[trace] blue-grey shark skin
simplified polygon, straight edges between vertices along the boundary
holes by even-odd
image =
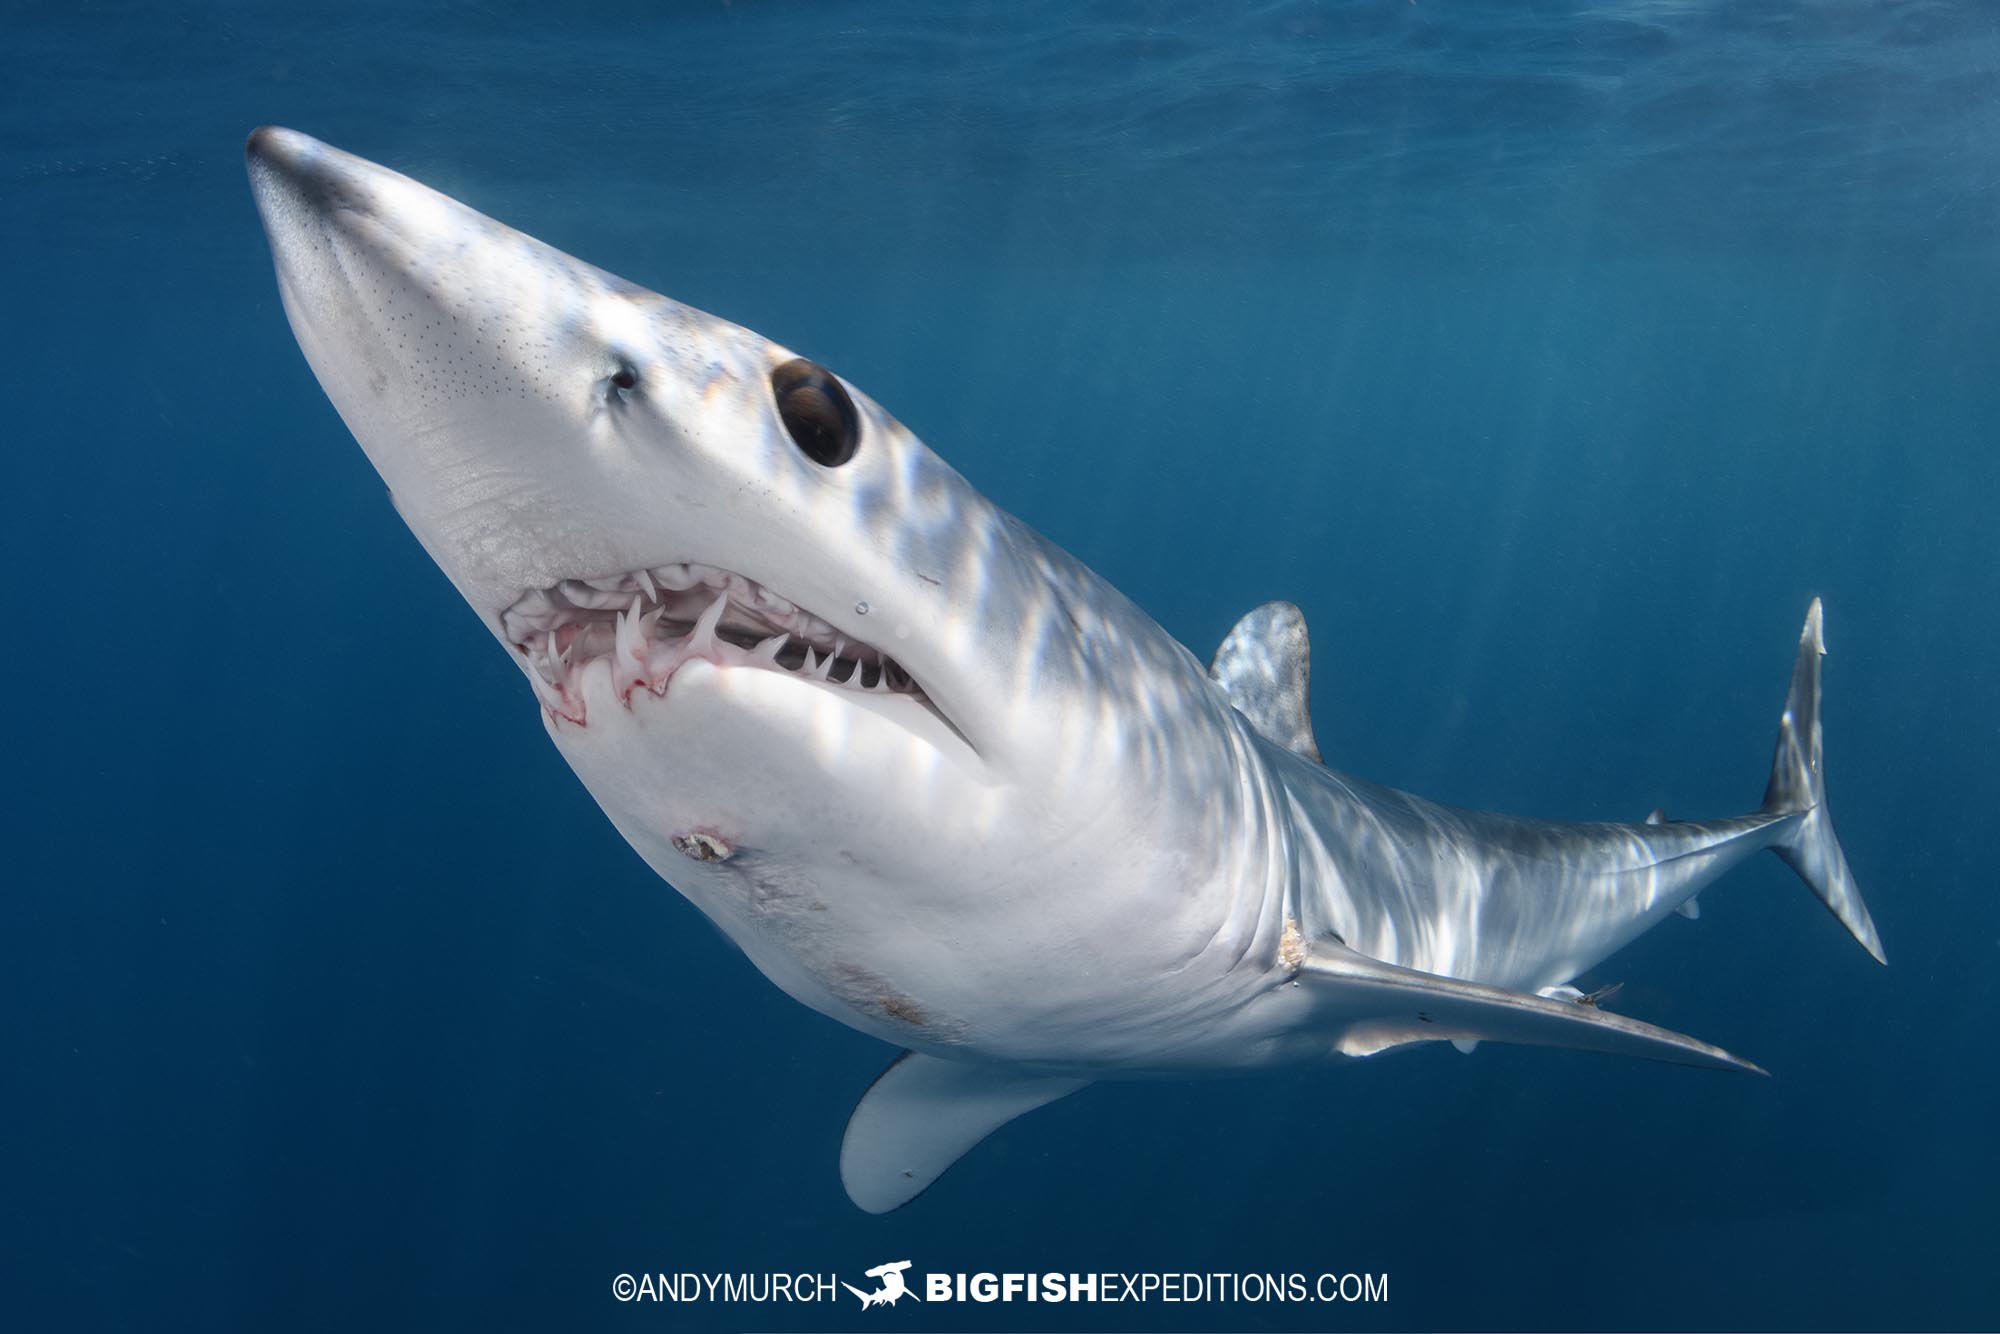
[[[855,1203],[874,1212],[902,1205],[998,1124],[1096,1079],[1246,1071],[1445,1039],[1565,1045],[1725,1068],[1756,1069],[1721,1049],[1584,1004],[1569,983],[1761,847],[1779,851],[1876,958],[1881,949],[1825,813],[1819,731],[1820,606],[1809,611],[1764,807],[1734,820],[1569,825],[1448,808],[1326,769],[1310,732],[1305,620],[1290,604],[1266,604],[1240,621],[1209,669],[1109,584],[988,500],[860,391],[754,333],[608,275],[384,168],[287,130],[252,135],[248,165],[289,321],[309,362],[426,549],[524,671],[555,745],[633,848],[726,933],[773,982],[810,1007],[907,1050],[861,1099],[842,1147],[842,1177]],[[827,454],[787,394],[802,374],[850,451]]]

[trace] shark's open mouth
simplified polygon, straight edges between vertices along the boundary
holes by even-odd
[[[505,637],[526,660],[543,703],[552,715],[580,725],[586,722],[581,676],[600,659],[609,661],[614,691],[628,704],[637,689],[663,696],[675,671],[696,658],[726,666],[747,666],[787,673],[836,688],[876,694],[909,696],[936,714],[936,709],[904,667],[873,646],[848,637],[826,622],[742,575],[702,564],[678,563],[602,578],[565,580],[553,587],[528,591],[500,614]]]

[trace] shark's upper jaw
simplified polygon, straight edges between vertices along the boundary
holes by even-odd
[[[552,587],[530,590],[499,614],[504,637],[521,657],[550,716],[583,726],[590,721],[582,678],[601,665],[610,672],[612,690],[628,705],[636,691],[665,695],[675,673],[690,661],[781,672],[840,690],[906,697],[944,719],[906,669],[878,648],[845,635],[828,622],[743,575],[696,562],[677,562],[612,576],[565,580]]]

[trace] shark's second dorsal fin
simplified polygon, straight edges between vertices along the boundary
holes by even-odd
[[[1296,605],[1282,600],[1260,605],[1240,619],[1225,638],[1209,666],[1209,676],[1223,688],[1230,701],[1264,737],[1316,763],[1321,761],[1309,714],[1310,651],[1304,615]]]
[[[969,1149],[1012,1119],[1085,1086],[1088,1080],[1021,1073],[1004,1066],[949,1061],[906,1051],[866,1091],[852,1114],[841,1146],[840,1169],[843,1183],[854,1204],[871,1213],[887,1213],[914,1198]]]

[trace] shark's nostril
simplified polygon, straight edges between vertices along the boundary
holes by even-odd
[[[639,374],[637,368],[629,361],[620,359],[612,373],[602,381],[604,397],[608,405],[617,406],[630,402],[639,385]]]

